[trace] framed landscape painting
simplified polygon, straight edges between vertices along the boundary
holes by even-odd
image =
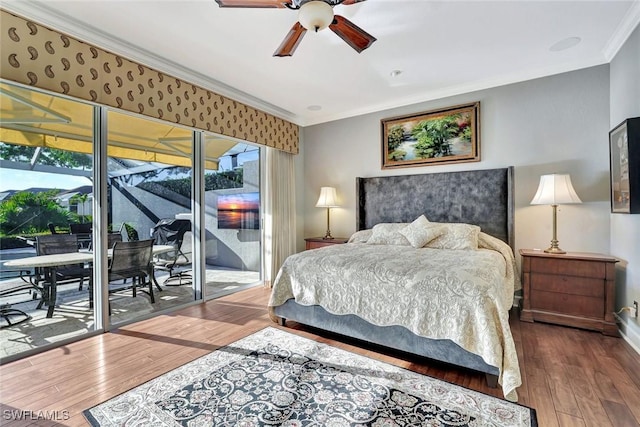
[[[442,109],[405,116],[390,118],[381,120],[382,136],[382,169],[452,163],[475,162],[480,160],[480,102],[460,105]]]
[[[611,212],[616,213],[627,213],[631,214],[640,213],[640,117],[625,120],[609,132]]]

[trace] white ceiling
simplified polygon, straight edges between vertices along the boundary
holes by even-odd
[[[609,62],[640,21],[640,0],[527,1],[523,0],[493,1],[369,0],[354,5],[334,7],[335,13],[344,16],[378,39],[371,47],[359,54],[328,29],[317,33],[308,32],[292,57],[279,58],[271,56],[297,19],[297,12],[286,9],[219,8],[215,0],[74,0],[51,0],[44,2],[20,0],[2,0],[3,8],[154,68],[246,103],[303,126],[319,123],[592,66]],[[551,45],[571,37],[580,37],[582,42],[569,49],[552,52]],[[390,75],[393,70],[402,70],[396,78]],[[316,112],[309,106],[321,106]]]

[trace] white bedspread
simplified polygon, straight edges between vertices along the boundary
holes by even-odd
[[[488,236],[480,239],[480,250],[415,249],[409,246],[354,244],[333,245],[292,255],[284,263],[275,280],[269,306],[279,306],[291,298],[301,305],[319,305],[332,314],[354,314],[377,326],[400,325],[423,337],[452,340],[466,350],[482,357],[486,363],[500,369],[499,381],[506,399],[517,401],[516,389],[521,383],[517,354],[509,326],[508,312],[512,305],[514,290],[520,285],[512,252],[506,244]]]

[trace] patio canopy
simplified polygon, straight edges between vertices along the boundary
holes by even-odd
[[[2,115],[0,119],[0,142],[35,147],[58,149],[92,155],[93,114],[91,105],[0,82],[0,104]],[[191,146],[192,130],[157,121],[109,110],[108,115],[108,142],[107,153],[111,157],[158,163],[175,166],[191,167]],[[218,167],[218,159],[239,142],[208,134],[205,138],[205,169],[216,170]]]

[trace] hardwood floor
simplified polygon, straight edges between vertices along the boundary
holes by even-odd
[[[170,315],[161,316],[11,363],[0,366],[0,426],[87,426],[82,411],[155,377],[267,326],[279,327],[270,321],[265,308],[269,293],[268,289],[257,287],[207,303],[187,308]],[[589,426],[640,426],[640,357],[623,339],[603,336],[599,333],[552,325],[520,322],[516,316],[512,316],[511,325],[519,356],[523,385],[518,389],[519,403],[536,408],[540,427]],[[500,390],[486,387],[484,375],[371,347],[365,348],[355,347],[344,341],[336,341],[336,336],[289,323],[287,330],[304,336],[489,394],[502,397]],[[17,411],[25,411],[21,420],[12,420]],[[36,419],[56,415],[57,421]]]

